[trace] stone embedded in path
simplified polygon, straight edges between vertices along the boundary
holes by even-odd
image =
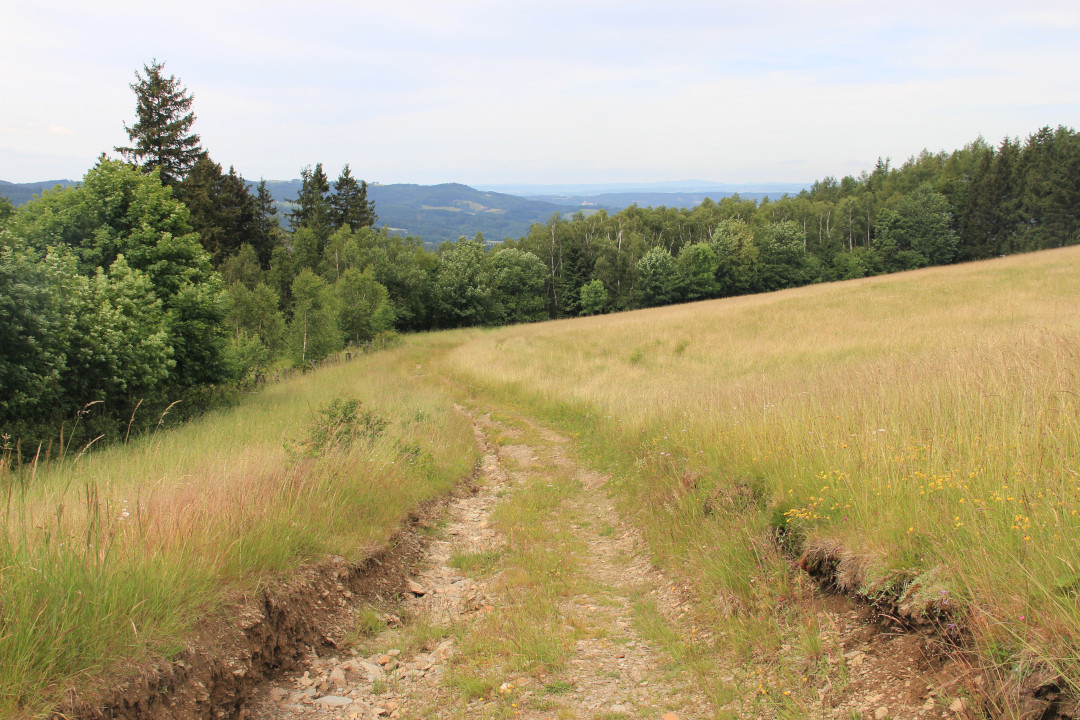
[[[366,661],[362,661],[360,665],[364,672],[366,679],[370,682],[372,682],[386,679],[385,671],[379,666],[374,663]]]
[[[345,707],[354,703],[353,699],[348,697],[328,695],[315,700],[313,704],[329,707]]]
[[[411,579],[406,582],[406,589],[411,593],[418,596],[422,596],[427,594],[427,590],[422,586]]]
[[[678,716],[674,713],[669,712],[664,714],[660,720],[679,720]]]

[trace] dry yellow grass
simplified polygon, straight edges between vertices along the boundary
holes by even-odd
[[[549,417],[579,436],[581,450],[616,473],[613,487],[627,513],[638,520],[658,559],[695,585],[719,623],[734,617],[742,624],[735,650],[749,657],[767,655],[779,640],[768,614],[792,592],[790,562],[779,554],[773,537],[781,529],[802,543],[844,548],[857,559],[845,581],[867,592],[893,590],[920,576],[937,594],[926,602],[963,604],[986,658],[1022,670],[1038,659],[1080,685],[1077,646],[1080,624],[1080,247],[986,262],[735,299],[488,331],[464,331],[411,338],[406,347],[273,387],[230,411],[50,468],[1,475],[6,528],[0,534],[0,716],[41,710],[66,684],[101,672],[113,659],[167,651],[222,593],[327,552],[353,555],[386,535],[410,506],[446,486],[471,468],[476,456],[469,423],[450,408],[458,389]],[[384,439],[319,458],[294,458],[285,449],[318,407],[333,397],[355,397],[392,421]],[[454,392],[439,387],[444,374],[456,383]]]
[[[863,556],[856,582],[869,592],[901,588],[917,575],[934,588],[938,610],[961,601],[975,613],[965,619],[994,657],[1036,656],[1080,684],[1076,642],[1080,628],[1080,247],[984,262],[740,298],[477,333],[448,355],[453,374],[505,401],[529,407],[580,431],[591,454],[618,470],[625,508],[639,515],[658,553],[678,563],[709,597],[722,596],[729,611],[759,606],[784,595],[787,569],[766,547],[771,529],[792,530],[799,539],[842,546]]]
[[[148,653],[168,653],[200,617],[211,612],[225,598],[300,563],[333,553],[356,559],[385,540],[417,503],[440,492],[471,471],[476,455],[470,423],[454,411],[448,396],[416,382],[411,370],[427,351],[412,344],[269,387],[234,408],[209,415],[184,426],[43,467],[0,468],[0,497],[5,523],[0,533],[0,716],[40,713],[70,684],[92,681],[120,659],[128,664]],[[288,449],[304,436],[317,410],[332,398],[358,399],[390,423],[382,437],[311,457]]]

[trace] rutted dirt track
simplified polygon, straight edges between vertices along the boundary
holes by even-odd
[[[355,567],[339,558],[301,571],[285,582],[235,605],[232,624],[200,633],[179,659],[144,668],[136,678],[93,699],[73,697],[57,718],[265,718],[276,720],[307,718],[501,718],[554,719],[819,717],[824,718],[911,718],[968,717],[971,710],[956,696],[963,667],[945,657],[922,635],[881,631],[869,610],[843,599],[804,588],[813,600],[807,611],[820,629],[820,657],[828,678],[809,705],[788,706],[749,660],[740,662],[695,616],[687,591],[654,567],[637,530],[620,520],[606,487],[608,478],[574,464],[568,438],[519,418],[514,424],[473,415],[476,439],[485,452],[478,479],[440,507],[424,508],[387,548]],[[565,655],[533,671],[510,671],[484,688],[467,688],[461,679],[471,649],[462,647],[493,627],[513,627],[522,586],[502,581],[509,571],[498,559],[514,551],[515,530],[492,520],[507,504],[554,487],[558,503],[538,521],[542,537],[565,537],[566,555],[554,559],[575,571],[577,580],[558,596],[554,629]],[[791,656],[788,668],[804,662],[795,643],[779,642],[779,654]],[[470,575],[461,557],[490,558],[491,563]]]
[[[606,477],[577,467],[569,457],[566,437],[532,426],[528,441],[516,442],[519,433],[485,416],[474,418],[478,443],[486,447],[481,476],[474,494],[451,501],[444,523],[408,583],[399,606],[380,609],[389,627],[355,649],[345,646],[310,649],[297,667],[259,688],[243,710],[243,716],[279,720],[333,716],[352,719],[502,717],[538,718],[686,718],[776,716],[777,706],[759,702],[760,684],[752,669],[717,654],[707,671],[723,678],[728,692],[709,698],[689,664],[677,662],[658,640],[642,637],[640,608],[647,605],[676,637],[703,644],[714,640],[696,626],[687,605],[680,601],[683,591],[650,564],[643,543],[634,530],[620,521],[605,489]],[[564,599],[559,614],[567,619],[566,632],[577,638],[563,668],[542,677],[525,674],[505,677],[494,696],[466,698],[450,681],[461,638],[469,636],[471,625],[514,605],[499,593],[498,574],[472,578],[451,565],[454,554],[496,552],[509,540],[491,526],[491,511],[526,485],[554,472],[572,475],[579,490],[566,498],[582,552],[574,559],[590,578],[586,591]],[[844,685],[819,689],[815,717],[932,718],[966,716],[965,704],[950,700],[946,686],[956,668],[949,668],[917,635],[881,634],[862,610],[839,598],[825,599],[818,614],[827,663],[843,669]],[[408,625],[429,628],[421,643],[408,639]],[[487,435],[500,434],[502,445],[491,443]]]

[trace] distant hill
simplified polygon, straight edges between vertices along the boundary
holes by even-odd
[[[573,213],[566,206],[502,193],[480,191],[462,184],[448,183],[435,185],[400,184],[368,185],[368,196],[375,204],[379,227],[387,226],[393,231],[420,237],[429,245],[437,246],[443,242],[455,240],[462,236],[472,238],[480,231],[488,242],[498,242],[508,237],[516,238],[526,235],[531,224],[547,222],[552,215]],[[285,181],[267,181],[267,187],[283,214],[291,207],[290,201],[297,197],[302,183],[299,179]]]
[[[708,192],[632,192],[606,193],[591,195],[570,195],[548,194],[523,196],[533,200],[573,207],[582,210],[602,208],[614,213],[635,204],[642,207],[693,208],[708,198],[714,201],[737,194],[731,191],[710,191]],[[772,192],[738,192],[739,198],[759,201],[765,197],[778,198],[784,193]]]
[[[714,199],[737,193],[741,196],[752,194],[767,194],[771,197],[779,197],[786,193],[794,195],[807,188],[810,184],[768,182],[762,183],[721,183],[705,180],[681,180],[644,183],[535,184],[479,184],[479,189],[528,197],[543,196],[592,196],[629,193],[646,194],[662,193],[687,194],[704,194]]]
[[[545,223],[556,213],[568,219],[579,210],[586,213],[604,210],[613,214],[633,204],[645,207],[693,208],[708,197],[716,201],[734,194],[737,190],[716,188],[709,190],[669,192],[638,190],[592,194],[557,193],[525,195],[479,190],[457,182],[434,185],[397,184],[369,185],[369,198],[374,201],[380,227],[385,225],[395,231],[419,237],[432,246],[482,232],[488,242],[525,236],[533,223]],[[301,184],[299,179],[285,181],[267,181],[267,187],[283,212],[289,209],[289,201],[297,197]],[[770,191],[763,191],[760,186],[746,186],[757,191],[739,192],[741,198],[759,200],[766,196],[777,198],[786,192],[798,193],[803,186],[776,186]],[[512,186],[516,189],[583,187],[579,186]],[[595,185],[588,189],[620,187]],[[685,185],[697,187],[693,181],[687,181]]]
[[[525,236],[532,224],[546,222],[556,213],[568,219],[580,211],[587,213],[603,210],[613,214],[633,204],[645,207],[693,208],[708,197],[716,201],[733,194],[740,188],[701,181],[681,181],[672,183],[544,186],[530,185],[505,186],[525,194],[481,190],[459,183],[429,185],[403,184],[369,185],[369,198],[374,201],[379,227],[386,226],[395,232],[420,237],[432,248],[463,236],[473,238],[480,231],[489,243]],[[57,180],[22,184],[0,181],[0,194],[9,198],[14,205],[20,205],[56,185],[72,185],[72,180]],[[301,179],[267,182],[267,188],[278,204],[282,223],[286,223],[285,214],[300,191]],[[740,197],[756,200],[766,196],[777,198],[786,192],[797,193],[802,186],[776,185],[741,186]]]
[[[9,199],[15,207],[24,204],[43,192],[58,185],[65,186],[76,185],[76,181],[66,179],[25,183],[13,183],[0,180],[0,195]]]

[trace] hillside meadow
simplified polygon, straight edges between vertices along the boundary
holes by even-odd
[[[724,650],[768,668],[782,642],[797,642],[809,658],[822,651],[794,605],[802,566],[855,596],[905,611],[911,624],[928,623],[971,650],[973,659],[1008,685],[1042,668],[1080,689],[1080,607],[1080,247],[716,301],[488,330],[468,330],[408,336],[404,345],[269,386],[230,409],[104,449],[69,448],[61,461],[0,465],[4,528],[0,535],[0,717],[42,713],[70,686],[91,687],[134,660],[176,651],[199,618],[212,614],[229,598],[331,553],[357,560],[386,540],[411,509],[469,474],[478,458],[470,420],[454,409],[455,401],[505,409],[554,424],[572,435],[581,460],[612,475],[608,485],[623,514],[641,528],[657,563],[695,590],[697,612]],[[794,687],[816,672],[804,666],[764,671],[762,686]],[[1007,713],[1009,699],[989,698],[990,706]]]
[[[831,583],[853,594],[905,611],[910,622],[936,624],[945,634],[975,644],[979,662],[1015,688],[1020,676],[1040,668],[1063,676],[1074,691],[1080,686],[1080,607],[1080,249],[1069,248],[982,262],[738,298],[510,328],[476,335],[449,353],[446,368],[477,392],[552,421],[577,435],[584,457],[614,473],[611,485],[625,512],[644,529],[657,561],[696,586],[704,612],[729,633],[745,656],[759,656],[779,644],[774,615],[792,597],[792,561],[809,570],[834,574]]]

